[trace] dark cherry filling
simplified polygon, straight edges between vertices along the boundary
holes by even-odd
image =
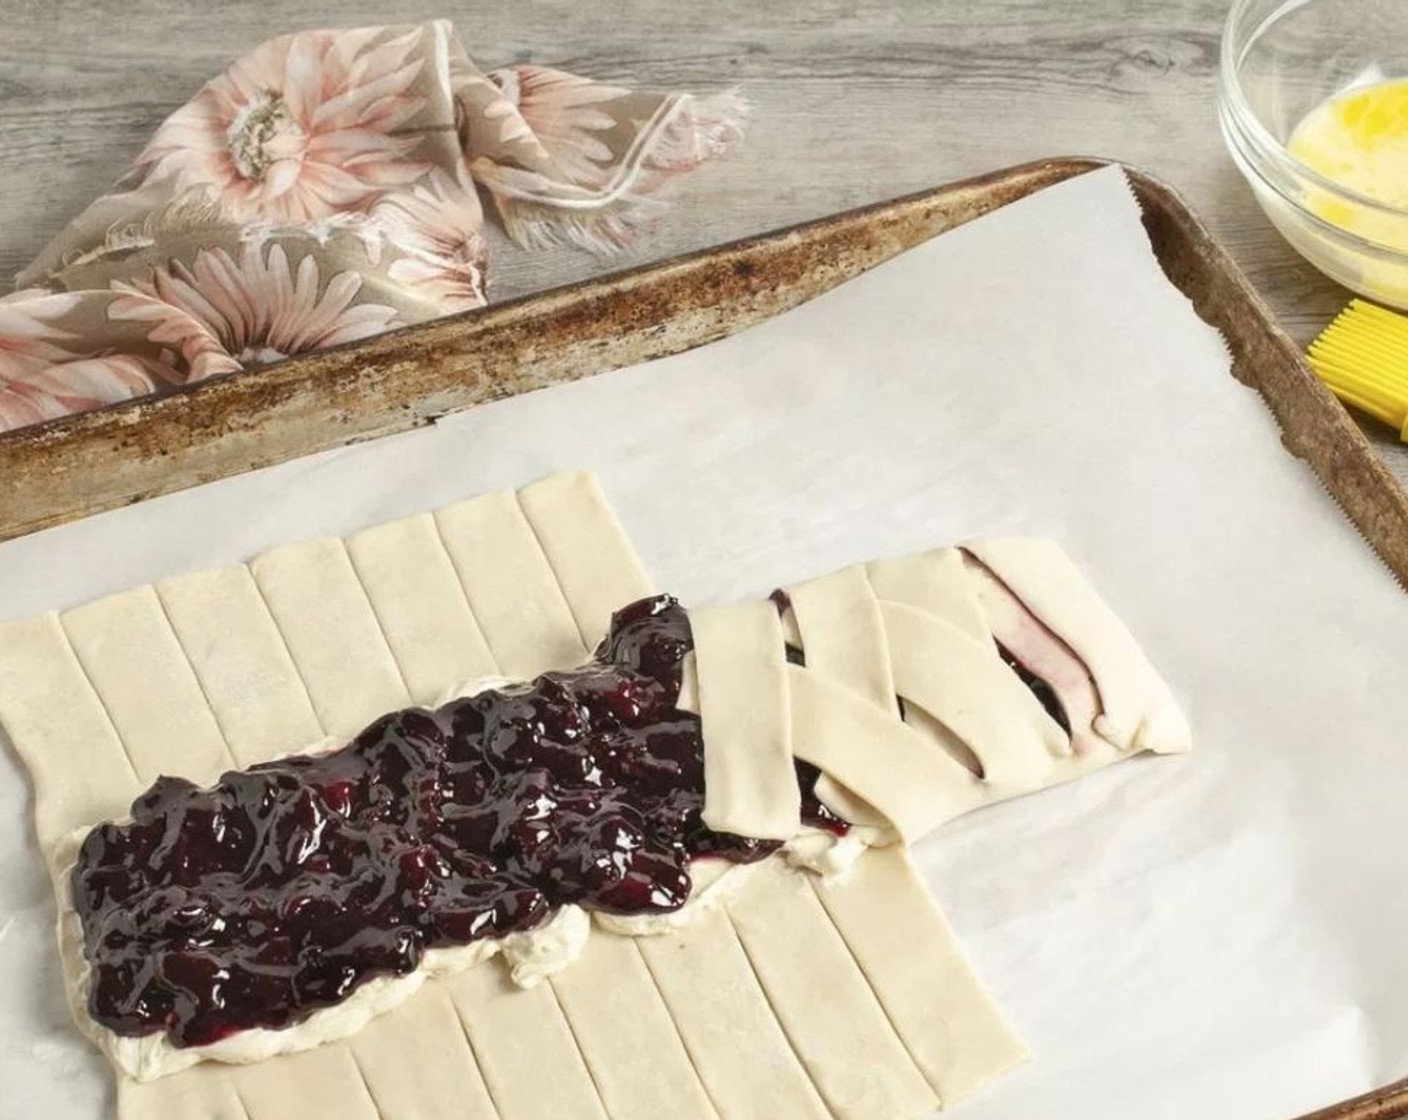
[[[1069,719],[1057,694],[1048,682],[1034,674],[1007,649],[999,643],[998,648],[1001,658],[1035,696],[1052,719],[1069,735],[1071,731]]]
[[[778,843],[713,832],[703,825],[703,748],[698,717],[676,708],[683,658],[693,645],[686,613],[674,599],[658,596],[619,611],[592,665],[449,703],[438,710],[411,709],[385,716],[333,754],[288,758],[225,774],[211,790],[164,776],[132,805],[130,824],[103,824],[87,835],[72,874],[72,890],[92,971],[89,1008],[96,1021],[124,1036],[166,1031],[177,1046],[206,1045],[246,1028],[285,1028],[316,1008],[336,1004],[370,976],[413,972],[424,951],[535,928],[564,903],[620,914],[675,911],[690,897],[689,861],[703,855],[750,863],[778,850]],[[842,834],[848,826],[815,799],[816,769],[798,762],[806,822]]]

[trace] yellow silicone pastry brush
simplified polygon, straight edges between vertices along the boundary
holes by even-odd
[[[1342,402],[1361,410],[1394,427],[1408,443],[1408,317],[1362,300],[1353,300],[1309,347],[1310,366]]]

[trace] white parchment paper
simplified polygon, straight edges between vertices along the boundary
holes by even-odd
[[[697,352],[481,408],[418,433],[323,455],[0,545],[0,618],[65,606],[162,576],[244,557],[277,542],[362,526],[574,465],[595,469],[659,585],[694,603],[754,594],[849,562],[985,534],[1031,532],[1059,538],[1125,619],[1188,706],[1199,749],[1183,759],[1138,759],[1081,782],[956,821],[919,850],[925,872],[984,976],[1032,1046],[1036,1060],[958,1113],[969,1118],[1282,1118],[1408,1073],[1408,600],[1301,464],[1286,455],[1263,403],[1228,375],[1225,347],[1159,272],[1120,173],[1107,170],[1064,184],[944,236],[783,317]],[[53,958],[49,889],[28,829],[28,790],[11,753],[0,757],[0,1116],[85,1120],[102,1112],[107,1075],[67,1022]]]

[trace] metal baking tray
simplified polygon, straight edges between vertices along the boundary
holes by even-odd
[[[796,306],[916,244],[1055,183],[1109,164],[1104,159],[1062,158],[1031,163],[648,266],[383,335],[354,345],[300,357],[252,372],[214,378],[166,396],[130,402],[0,436],[0,540],[311,453],[434,423],[438,417],[506,396],[581,378],[703,345]],[[1145,228],[1164,271],[1229,345],[1234,376],[1259,392],[1279,423],[1287,449],[1310,465],[1341,509],[1402,584],[1408,587],[1408,497],[1345,411],[1313,375],[1300,352],[1209,232],[1170,188],[1140,171],[1125,168],[1142,208]],[[1302,1118],[1306,1120],[1379,1120],[1408,1115],[1407,1081]]]

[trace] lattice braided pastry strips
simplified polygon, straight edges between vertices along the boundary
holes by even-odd
[[[1190,748],[1190,730],[1177,702],[1130,633],[1054,542],[1012,537],[858,565],[786,588],[771,600],[692,610],[696,649],[681,703],[701,713],[706,763],[705,821],[714,829],[782,840],[800,831],[794,757],[822,770],[817,789],[825,803],[854,823],[878,827],[910,843],[963,812],[1074,778],[1142,751],[1171,754]]]

